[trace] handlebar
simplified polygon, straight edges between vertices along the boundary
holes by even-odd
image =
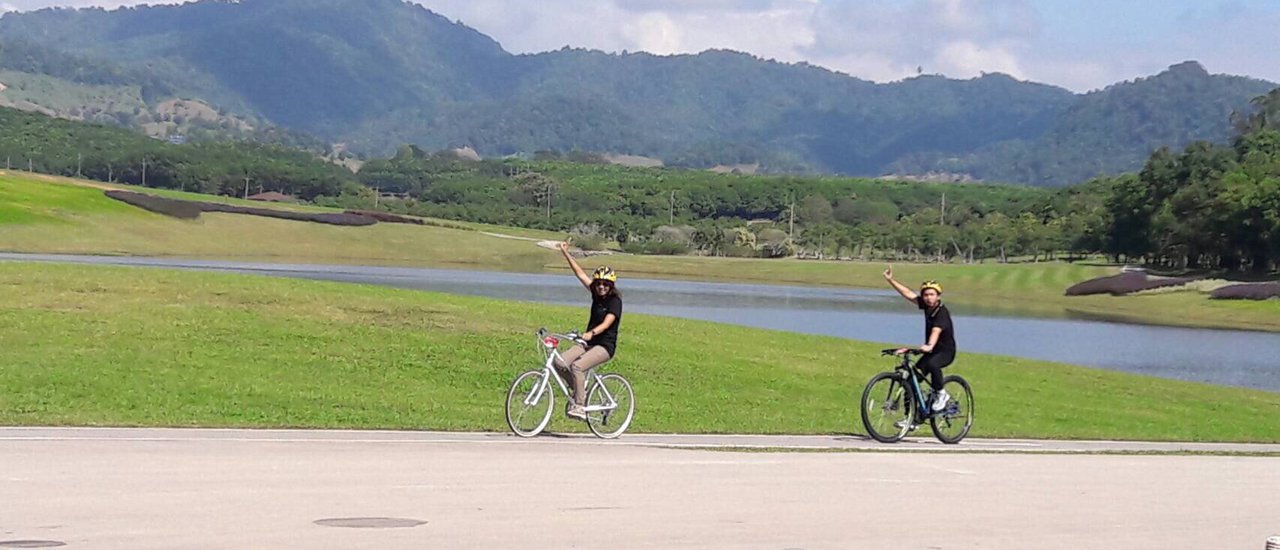
[[[881,350],[881,356],[896,356],[899,348],[892,348],[888,349]],[[908,349],[904,355],[923,355],[923,352],[917,349]]]
[[[568,340],[580,345],[587,346],[588,344],[577,331],[571,331],[565,334],[553,333],[544,328],[540,328],[537,332],[538,340],[545,346],[552,348],[557,347],[560,340]]]

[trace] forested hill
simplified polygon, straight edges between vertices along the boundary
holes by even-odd
[[[52,9],[0,17],[0,79],[60,89],[58,114],[121,87],[148,107],[175,97],[201,101],[220,111],[223,126],[279,125],[366,153],[387,153],[404,142],[430,149],[467,145],[488,156],[572,149],[653,156],[684,167],[755,163],[772,172],[834,172],[861,175],[947,173],[979,179],[1061,185],[1096,175],[1137,169],[1156,144],[1179,147],[1198,139],[1224,141],[1230,136],[1222,120],[1276,85],[1247,78],[1213,75],[1195,63],[1178,65],[1161,74],[1082,95],[997,74],[962,81],[929,75],[881,85],[806,64],[782,64],[727,50],[671,57],[565,49],[533,55],[511,55],[489,36],[419,6],[396,0],[204,0],[181,5],[117,9]],[[103,76],[67,67],[113,67]],[[40,93],[22,97],[39,108]],[[158,117],[137,107],[137,116]],[[77,92],[93,85],[97,95]]]

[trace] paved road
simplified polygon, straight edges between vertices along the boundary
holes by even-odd
[[[0,429],[0,542],[19,540],[60,541],[69,548],[140,549],[203,548],[914,548],[1263,548],[1266,536],[1279,534],[1280,459],[1242,456],[1179,456],[993,453],[790,453],[722,452],[653,446],[658,445],[868,446],[851,438],[632,436],[613,444],[580,437],[546,437],[528,441],[497,434],[320,431]],[[974,441],[961,448],[988,449],[1072,450],[1044,442]],[[355,523],[385,528],[331,527],[318,522]],[[938,447],[921,442],[891,448]],[[1276,445],[1244,449],[1271,452]],[[1097,451],[1095,442],[1074,449]]]

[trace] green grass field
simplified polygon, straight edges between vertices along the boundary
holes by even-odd
[[[508,383],[520,372],[540,365],[532,333],[539,325],[568,330],[582,322],[583,310],[345,284],[141,268],[0,263],[0,425],[297,427],[505,430],[502,407]],[[870,376],[888,366],[875,344],[631,314],[626,319],[619,358],[607,368],[627,374],[637,391],[636,432],[847,433],[860,430],[854,399]],[[1223,441],[1280,441],[1280,394],[1164,380],[1028,360],[965,354],[950,371],[972,382],[979,410],[973,436]],[[559,418],[552,429],[579,431],[581,426]]]
[[[95,216],[119,218],[122,223],[129,223],[147,217],[146,213],[134,207],[112,200],[104,200],[102,191],[94,189],[69,185],[52,185],[0,174],[0,226],[8,230],[17,229],[22,226],[75,225],[77,219],[86,216]]]
[[[148,213],[103,197],[102,191],[59,178],[0,172],[0,251],[15,252],[199,257],[284,262],[427,266],[527,272],[562,271],[566,268],[557,253],[536,247],[529,239],[556,239],[555,233],[433,220],[438,226],[383,224],[361,228],[339,227],[230,214],[205,214],[197,221],[182,221]],[[899,279],[910,284],[932,277],[943,282],[948,302],[960,309],[1053,316],[1076,314],[1134,322],[1153,322],[1195,327],[1234,328],[1280,332],[1280,299],[1257,303],[1211,301],[1195,290],[1118,298],[1106,296],[1067,298],[1061,293],[1073,283],[1115,272],[1115,267],[1055,262],[1032,264],[902,264],[894,267]],[[611,263],[625,276],[856,287],[885,288],[882,263],[618,255],[589,261]],[[168,196],[264,206],[260,203],[170,191],[142,190]]]

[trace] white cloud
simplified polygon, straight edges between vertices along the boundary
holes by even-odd
[[[632,21],[625,22],[620,33],[635,47],[630,48],[663,55],[680,53],[688,50],[682,46],[682,31],[679,25],[667,14],[659,12],[647,12]]]
[[[818,64],[824,64],[851,74],[882,81],[898,79],[915,74],[918,69],[954,77],[972,77],[984,72],[1003,72],[1023,78],[1022,60],[1040,26],[1037,17],[1025,0],[917,0],[901,4],[879,3],[823,2],[810,19],[816,35],[814,45],[804,49],[804,55]]]
[[[970,76],[984,72],[1001,72],[1017,77],[1024,76],[1019,66],[1018,56],[1010,49],[998,44],[984,45],[964,40],[949,42],[941,46],[934,59],[938,65],[952,69],[953,74],[958,73],[965,76]]]

